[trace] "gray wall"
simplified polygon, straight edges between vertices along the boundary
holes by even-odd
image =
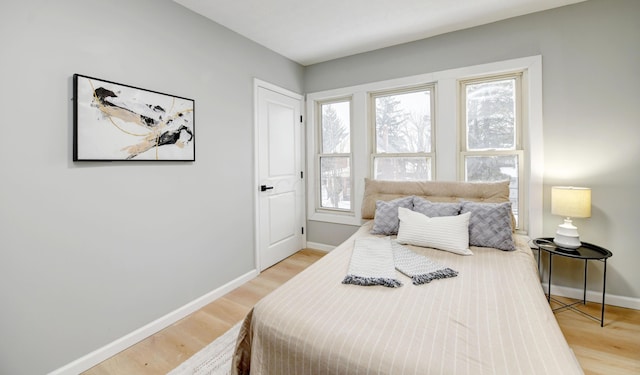
[[[533,55],[543,55],[544,161],[544,233],[552,237],[563,218],[550,215],[550,187],[556,184],[592,187],[592,218],[573,220],[581,231],[582,240],[609,248],[614,254],[608,264],[607,293],[636,299],[640,298],[640,274],[636,270],[640,262],[640,253],[637,249],[640,238],[640,200],[637,195],[640,189],[640,105],[638,92],[640,83],[640,0],[591,0],[586,2],[388,48],[310,66],[305,70],[305,89],[307,93],[388,79]],[[308,241],[336,245],[357,229],[349,225],[336,230],[336,224],[309,222]],[[582,263],[558,258],[554,274],[554,284],[582,288]],[[602,264],[592,262],[588,289],[600,291]]]
[[[2,116],[0,158],[0,374],[41,374],[56,369],[131,332],[254,269],[253,216],[253,76],[301,93],[304,68],[168,0],[113,0],[11,1],[0,3],[1,86],[0,103]],[[196,100],[196,163],[72,163],[72,78],[74,72],[189,98]]]

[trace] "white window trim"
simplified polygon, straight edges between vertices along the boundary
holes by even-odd
[[[527,125],[522,139],[525,156],[528,162],[523,168],[523,194],[527,210],[526,231],[530,237],[542,236],[542,183],[544,164],[543,149],[542,98],[542,56],[533,56],[442,71],[312,93],[307,95],[307,117],[312,123],[307,133],[308,189],[308,220],[353,225],[362,225],[361,203],[364,192],[364,177],[370,177],[371,172],[370,159],[372,145],[368,141],[358,142],[370,138],[368,102],[369,93],[425,84],[436,83],[436,102],[434,126],[435,144],[435,165],[433,176],[435,181],[457,181],[460,154],[458,116],[458,81],[466,77],[498,74],[520,70],[526,71],[527,80],[523,82],[523,102],[528,110],[522,115]],[[352,144],[353,212],[349,214],[326,213],[317,211],[316,192],[318,182],[315,177],[318,172],[315,164],[317,149],[316,102],[352,96]]]

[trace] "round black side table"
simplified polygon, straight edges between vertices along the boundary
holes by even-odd
[[[601,327],[603,327],[605,306],[606,282],[606,265],[607,259],[613,255],[612,252],[602,247],[585,242],[577,249],[567,249],[555,245],[551,237],[537,238],[533,240],[534,245],[540,250],[548,253],[549,265],[548,288],[547,295],[548,301],[551,302],[552,259],[554,255],[584,260],[584,275],[583,300],[568,304],[557,301],[561,306],[553,310],[553,312],[564,309],[569,308],[584,315],[600,322]],[[601,314],[600,319],[573,307],[579,303],[586,304],[587,265],[589,260],[596,260],[604,263],[603,278],[602,299]],[[538,255],[538,269],[540,269],[540,262],[541,254]]]

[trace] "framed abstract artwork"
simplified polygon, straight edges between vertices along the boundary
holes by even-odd
[[[73,78],[74,114],[74,128],[73,161],[195,161],[195,100],[153,91],[82,75],[74,74]]]

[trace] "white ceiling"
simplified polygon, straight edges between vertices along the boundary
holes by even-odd
[[[282,55],[303,65],[307,65],[421,39],[441,34],[579,2],[585,0],[173,0],[178,3]]]

